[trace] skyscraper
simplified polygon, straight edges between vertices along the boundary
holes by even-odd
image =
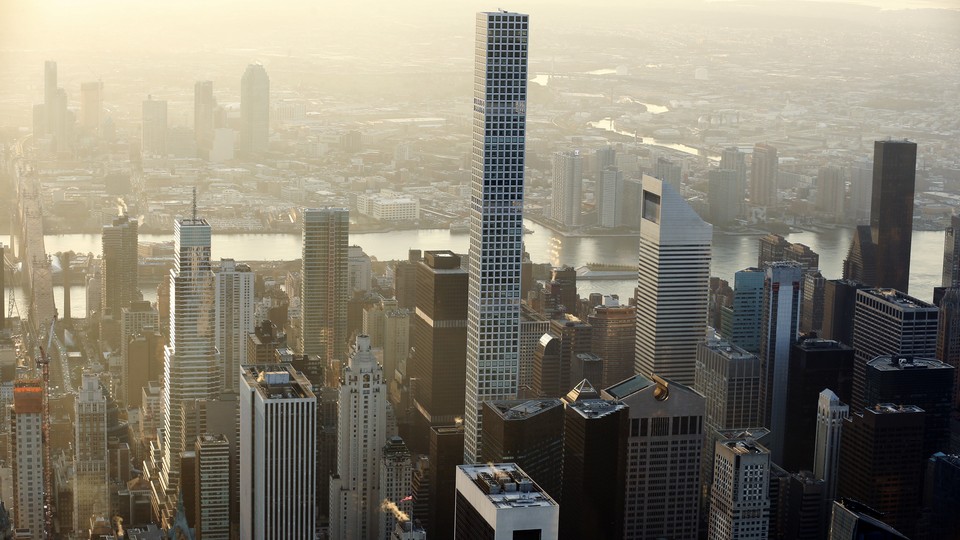
[[[407,498],[411,493],[412,470],[411,455],[403,439],[398,436],[394,436],[389,439],[383,448],[380,463],[379,502],[380,500],[379,531],[377,538],[381,540],[391,540],[391,534],[395,528],[398,520],[403,521],[403,517],[409,518],[411,503]]]
[[[203,154],[212,148],[214,136],[214,111],[216,107],[216,101],[213,95],[213,81],[196,81],[194,87],[194,133],[197,146]]]
[[[132,358],[130,351],[131,343],[141,335],[145,336],[156,332],[159,328],[158,312],[147,301],[136,301],[121,309],[120,316],[120,380],[114,385],[115,391],[114,396],[125,406],[131,404],[131,400],[139,400],[141,388],[147,380],[159,381],[159,377],[149,378],[150,374],[156,376],[162,369],[156,370],[142,362],[131,362]],[[140,386],[134,386],[131,393],[131,381],[138,381]],[[137,355],[147,351],[137,350]],[[135,359],[142,360],[142,356]]]
[[[312,538],[316,529],[316,501],[317,401],[307,378],[288,364],[269,364],[256,366],[242,366],[240,378],[240,540]]]
[[[724,169],[711,169],[708,174],[708,196],[711,224],[718,226],[728,225],[736,219],[743,201],[743,193],[738,191],[739,184],[736,171]]]
[[[169,344],[164,348],[163,400],[163,431],[162,466],[158,496],[165,496],[168,510],[174,505],[180,477],[180,453],[186,449],[185,445],[181,407],[186,400],[205,399],[218,393],[221,387],[221,372],[215,345],[213,293],[213,279],[210,263],[211,228],[205,219],[194,217],[177,219],[174,224],[174,264],[170,272],[170,321]]]
[[[831,517],[829,531],[829,540],[858,540],[866,538],[873,540],[909,540],[905,536],[888,524],[878,519],[874,510],[854,501],[842,499],[831,502]]]
[[[612,166],[604,169],[596,182],[596,201],[597,223],[600,227],[609,228],[618,227],[624,224],[623,214],[624,180],[622,171],[618,168]]]
[[[847,176],[850,182],[850,190],[847,208],[852,222],[869,222],[871,198],[873,162],[868,158],[861,158],[846,167]]]
[[[960,408],[960,284],[946,290],[940,302],[938,322],[936,353],[935,357],[954,368],[954,408]]]
[[[558,152],[553,155],[553,180],[552,215],[554,220],[567,227],[579,226],[582,221],[582,159],[578,150],[569,152]]]
[[[194,446],[196,458],[195,468],[196,506],[195,516],[196,522],[196,534],[198,539],[218,540],[229,540],[231,529],[230,500],[231,492],[231,461],[230,442],[224,434],[204,434],[197,437]]]
[[[142,102],[141,152],[143,156],[165,156],[167,152],[167,133],[168,129],[167,108],[167,100],[155,100],[149,95],[147,100]]]
[[[818,336],[822,332],[824,315],[825,291],[826,280],[818,270],[804,272],[802,288],[803,297],[801,303],[801,318],[799,326],[800,332],[804,333],[815,332]]]
[[[872,199],[871,204],[871,238],[876,247],[876,283],[870,284],[882,288],[892,288],[907,294],[909,286],[916,167],[917,145],[911,141],[875,141]]]
[[[356,340],[355,349],[343,371],[338,406],[338,471],[330,478],[330,537],[334,540],[361,540],[373,537],[378,532],[380,507],[379,488],[380,459],[386,440],[386,387],[381,369],[371,349],[368,335],[359,335]]]
[[[831,501],[836,498],[836,493],[842,430],[844,423],[849,417],[849,409],[848,405],[841,403],[839,398],[832,390],[826,389],[818,395],[817,428],[813,471],[816,478],[824,481],[824,499]]]
[[[101,309],[101,316],[110,315],[119,320],[121,309],[139,298],[138,277],[138,221],[123,214],[114,219],[111,225],[106,225],[102,228]]]
[[[603,296],[603,304],[595,306],[587,319],[592,329],[591,352],[603,359],[603,375],[599,383],[600,387],[611,386],[634,375],[634,355],[636,324],[636,306],[621,305],[616,297]]]
[[[254,274],[246,263],[237,263],[232,259],[221,259],[220,266],[214,271],[215,307],[215,340],[222,366],[222,383],[225,392],[239,391],[239,381],[240,367],[247,359],[247,335],[255,330],[254,311]]]
[[[790,348],[796,342],[800,311],[802,268],[798,263],[780,262],[767,266],[765,274],[763,308],[761,324],[761,349],[759,354],[763,376],[761,383],[761,403],[763,419],[772,432],[767,445],[774,463],[781,463],[786,436],[787,400]]]
[[[349,210],[344,208],[324,208],[320,209],[305,209],[303,215],[301,293],[302,326],[299,345],[299,353],[311,356],[319,355],[324,366],[330,366],[333,361],[344,361],[346,348],[346,306],[348,298],[347,273],[347,248],[349,229]]]
[[[481,449],[481,402],[490,400],[513,399],[517,392],[519,350],[520,300],[520,278],[523,250],[523,211],[528,45],[528,15],[501,11],[477,14],[476,36],[474,114],[473,177],[472,190],[467,340],[467,366],[465,408],[465,462],[472,463],[478,459]]]
[[[714,481],[712,485],[708,535],[711,540],[766,540],[768,536],[770,505],[768,490],[771,453],[756,441],[749,439],[717,441],[715,448]]]
[[[91,516],[110,512],[111,508],[108,492],[109,483],[107,445],[107,403],[98,378],[91,372],[83,372],[80,390],[75,400],[75,471],[73,495],[73,506],[74,530],[83,530],[88,528]]]
[[[44,107],[46,118],[46,133],[52,135],[56,135],[59,124],[59,102],[57,65],[56,61],[46,60],[44,66]]]
[[[410,377],[417,380],[414,404],[426,425],[453,425],[455,417],[462,417],[464,409],[464,383],[466,375],[467,305],[468,273],[460,267],[460,257],[450,251],[426,251],[422,261],[416,264],[416,302],[412,325],[412,345],[414,350],[410,363]]]
[[[853,345],[853,324],[855,311],[857,291],[869,286],[856,282],[841,279],[839,280],[827,280],[824,284],[824,300],[823,321],[820,335],[824,338],[838,341],[848,345]]]
[[[778,153],[776,148],[768,144],[759,143],[754,146],[751,165],[751,179],[750,194],[751,206],[775,206],[778,201]]]
[[[692,540],[697,538],[699,522],[700,480],[700,462],[703,449],[703,421],[705,401],[701,395],[688,387],[656,377],[651,380],[639,374],[602,391],[600,397],[627,405],[630,419],[630,436],[628,440],[627,461],[628,476],[626,486],[624,537],[650,540],[667,537],[677,540]],[[670,464],[666,470],[662,464]]]
[[[44,470],[48,465],[43,457],[47,451],[43,446],[48,443],[42,435],[43,393],[43,385],[39,379],[20,379],[15,382],[13,392],[12,438],[10,444],[12,449],[13,471],[14,520],[18,528],[27,529],[30,540],[40,540],[45,538],[44,505],[45,492]]]
[[[455,537],[459,540],[481,540],[506,538],[523,539],[557,540],[559,529],[559,507],[517,464],[507,463],[480,465],[462,465],[457,467],[456,478],[456,506]]]
[[[706,329],[712,238],[712,227],[703,221],[671,185],[648,176],[643,176],[643,185],[637,296],[637,319],[635,372],[648,377],[656,375],[687,385],[693,385],[697,344],[704,337]]]
[[[728,147],[723,150],[721,154],[721,159],[718,167],[723,170],[730,170],[735,171],[735,176],[737,181],[736,188],[736,192],[738,195],[738,202],[737,204],[738,214],[743,213],[745,205],[745,198],[747,187],[747,175],[746,154],[740,151],[739,147]]]
[[[462,464],[464,433],[462,424],[448,426],[434,427],[430,428],[429,468],[430,484],[428,488],[429,508],[427,515],[427,522],[432,534],[437,538],[452,538],[454,533],[454,517],[456,490],[456,467]]]
[[[760,324],[763,306],[765,272],[760,268],[751,267],[734,273],[734,293],[731,308],[721,307],[722,335],[736,345],[756,354],[760,352],[760,341],[761,337]]]
[[[250,154],[258,154],[268,151],[270,122],[270,80],[262,64],[249,64],[241,78],[241,125],[240,144],[242,152]]]
[[[862,289],[857,291],[853,329],[853,346],[855,350],[853,393],[851,400],[851,411],[874,405],[865,401],[864,393],[867,363],[882,355],[900,355],[927,358],[935,358],[938,321],[938,308],[932,305],[892,289]]]
[[[831,218],[836,221],[841,221],[844,217],[844,207],[846,196],[846,184],[842,168],[831,165],[819,168],[817,179],[817,209]]]
[[[102,81],[94,81],[81,83],[81,127],[88,133],[94,135],[98,135],[101,121],[103,106],[103,85]]]
[[[952,215],[950,225],[945,231],[943,265],[942,276],[942,287],[960,287],[960,215]]]

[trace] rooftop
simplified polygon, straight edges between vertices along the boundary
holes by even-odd
[[[867,295],[879,298],[885,301],[905,309],[922,309],[937,310],[938,308],[932,304],[923,301],[891,288],[874,288],[872,289],[862,289],[857,293]]]
[[[868,366],[881,371],[900,371],[926,369],[954,369],[953,367],[936,359],[918,358],[900,355],[884,355],[879,356],[868,362]]]
[[[241,374],[246,384],[257,391],[264,400],[287,399],[306,399],[314,397],[310,384],[306,377],[288,364],[263,364],[261,365],[246,365],[241,367]]]
[[[742,439],[723,441],[721,444],[732,450],[735,454],[742,455],[756,455],[769,454],[769,450],[758,443],[755,440],[747,438],[748,439]]]
[[[481,465],[462,465],[457,467],[468,476],[495,507],[499,509],[558,506],[556,502],[548,495],[514,463],[501,463]]]
[[[498,413],[504,420],[519,420],[534,416],[541,412],[561,405],[560,399],[548,398],[546,399],[520,400],[510,400],[487,402],[492,409]]]
[[[584,418],[592,419],[604,417],[621,410],[627,409],[627,405],[618,402],[599,399],[587,399],[577,401],[568,405],[567,408],[574,411]]]

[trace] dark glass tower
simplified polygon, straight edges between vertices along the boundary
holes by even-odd
[[[917,144],[909,141],[875,141],[874,164],[871,210],[871,236],[876,248],[876,265],[877,287],[892,288],[907,293],[909,285],[910,263],[916,168]]]

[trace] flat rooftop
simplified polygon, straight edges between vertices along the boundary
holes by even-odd
[[[953,369],[953,367],[936,359],[923,358],[919,358],[908,356],[892,355],[879,356],[868,362],[868,366],[881,371],[902,371],[926,369]]]
[[[627,405],[617,402],[599,399],[589,399],[578,401],[567,405],[567,408],[574,411],[584,418],[601,418],[621,410],[627,409]]]
[[[872,289],[860,289],[857,294],[866,294],[881,299],[904,309],[926,309],[937,310],[938,308],[932,304],[923,301],[891,288],[876,288]]]
[[[457,468],[468,476],[493,505],[498,509],[509,508],[520,508],[557,506],[556,502],[539,487],[520,467],[512,463],[500,463],[481,465],[461,465]]]
[[[241,372],[242,377],[247,384],[258,392],[264,400],[291,399],[302,399],[314,397],[310,384],[306,377],[288,364],[263,364],[259,365],[246,365],[242,367]]]
[[[511,400],[487,402],[489,406],[505,420],[518,420],[531,417],[551,408],[562,406],[560,399],[550,398],[543,399],[519,400]]]

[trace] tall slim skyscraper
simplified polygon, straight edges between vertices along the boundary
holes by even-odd
[[[802,268],[798,263],[782,262],[768,265],[765,273],[763,309],[761,324],[761,349],[759,354],[763,376],[761,380],[761,398],[762,416],[772,435],[767,440],[772,459],[776,464],[782,461],[786,437],[787,399],[790,350],[797,338],[800,310]]]
[[[212,147],[214,135],[214,110],[216,107],[216,103],[213,93],[213,81],[197,81],[194,86],[194,131],[197,147],[202,151],[208,151]]]
[[[945,230],[943,265],[941,287],[960,287],[960,215],[952,215],[950,226]]]
[[[711,169],[708,174],[708,194],[710,222],[717,227],[730,224],[739,214],[740,207],[743,201],[743,194],[737,191],[739,186],[736,171],[724,169]]]
[[[847,208],[851,221],[863,223],[869,221],[871,199],[873,162],[868,158],[864,157],[852,162],[846,169],[846,175],[850,182],[850,190]]]
[[[844,205],[846,197],[846,184],[843,171],[840,167],[831,165],[819,168],[817,179],[817,209],[825,214],[834,220],[839,221],[844,218]]]
[[[254,312],[254,274],[247,264],[237,263],[232,259],[221,259],[220,266],[214,271],[215,307],[215,339],[222,366],[222,382],[224,390],[228,392],[238,391],[239,383],[240,365],[244,363],[247,357],[247,336],[255,329]]]
[[[317,400],[306,377],[288,364],[268,364],[256,366],[243,366],[240,378],[240,540],[313,538],[316,528],[316,498]]]
[[[605,227],[600,216],[602,209],[617,206],[622,210],[623,206],[621,201],[612,202],[608,200],[608,184],[606,184],[605,173],[609,168],[620,172],[617,167],[616,148],[612,146],[607,146],[602,148],[598,148],[595,152],[593,164],[592,177],[595,183],[595,200],[598,213],[598,224]],[[620,178],[619,198],[623,191],[623,179],[621,173]]]
[[[635,373],[649,377],[656,375],[687,385],[693,385],[697,344],[706,333],[712,241],[712,226],[704,222],[673,187],[665,182],[645,175],[643,181],[637,298],[637,319]]]
[[[57,65],[56,61],[46,60],[44,67],[44,106],[46,118],[46,133],[52,135],[57,133],[59,122],[58,123],[59,102]]]
[[[255,154],[267,151],[269,143],[270,115],[270,80],[262,64],[249,64],[241,78],[241,132],[240,136],[241,150],[246,153]]]
[[[754,146],[751,167],[751,181],[750,198],[752,206],[775,206],[778,201],[778,153],[776,148],[768,144],[759,143]]]
[[[368,335],[359,335],[356,340],[355,349],[343,371],[338,406],[338,471],[330,478],[330,537],[334,540],[362,540],[374,537],[378,532],[380,507],[379,488],[380,461],[386,440],[386,390],[382,370],[371,349]]]
[[[11,455],[13,459],[13,476],[14,520],[18,528],[27,529],[29,536],[24,537],[33,540],[41,540],[45,538],[44,527],[44,469],[48,465],[43,458],[45,450],[43,445],[48,443],[42,435],[43,393],[42,382],[38,379],[19,379],[14,383],[13,396]]]
[[[345,208],[324,208],[320,209],[305,209],[303,215],[304,226],[302,240],[303,249],[300,292],[301,296],[302,326],[298,352],[311,356],[319,355],[324,366],[330,366],[333,361],[344,361],[347,342],[346,327],[348,293],[347,278],[347,248],[349,229],[349,210]]]
[[[470,220],[469,278],[465,415],[465,462],[474,463],[479,457],[481,449],[481,402],[493,400],[513,399],[517,394],[520,329],[520,278],[523,250],[523,214],[528,48],[528,15],[501,11],[477,13],[475,60],[473,171]]]
[[[941,299],[939,309],[936,353],[935,357],[954,368],[954,408],[960,408],[960,284],[946,290],[944,295]]]
[[[401,437],[395,436],[389,439],[382,451],[380,466],[379,500],[381,501],[378,539],[383,540],[392,540],[391,534],[397,525],[398,520],[410,514],[412,505],[409,499],[405,500],[411,493],[412,470],[411,453]]]
[[[756,354],[760,352],[760,341],[761,337],[760,326],[763,306],[765,273],[763,269],[750,267],[734,273],[734,293],[732,307],[721,307],[721,321],[722,335],[736,345]]]
[[[100,127],[103,108],[103,85],[102,81],[95,81],[81,83],[81,110],[80,123],[82,128],[88,133],[94,135],[99,134],[99,127]]]
[[[591,352],[603,359],[603,374],[598,386],[602,387],[611,386],[634,375],[634,368],[636,320],[636,306],[621,305],[616,297],[603,296],[603,304],[595,306],[587,321],[592,327]]]
[[[211,228],[205,219],[195,217],[179,218],[174,222],[174,264],[170,272],[170,320],[169,343],[164,349],[163,400],[163,431],[162,466],[158,496],[165,496],[168,510],[175,503],[180,477],[180,453],[186,450],[181,407],[187,400],[206,399],[219,393],[221,386],[221,371],[215,345],[213,291],[213,279],[210,263]]]
[[[565,226],[571,227],[580,225],[582,221],[582,159],[578,151],[555,153],[553,157],[553,195],[552,200],[554,220]]]
[[[101,309],[101,316],[110,315],[119,320],[122,309],[139,298],[138,271],[138,221],[123,214],[114,219],[111,225],[106,225],[102,228]]]
[[[195,479],[196,494],[195,498],[196,506],[195,516],[196,522],[196,535],[197,539],[220,540],[229,540],[231,529],[231,469],[238,465],[231,466],[231,444],[224,434],[203,434],[197,437],[194,446],[196,458]],[[239,475],[239,471],[232,474]]]
[[[618,227],[624,224],[623,214],[624,208],[624,182],[623,173],[619,168],[611,166],[603,170],[596,184],[596,201],[597,223],[600,227],[609,228]]]
[[[769,451],[754,440],[748,439],[717,441],[714,451],[714,481],[711,490],[711,500],[708,531],[708,537],[712,540],[766,540],[768,536],[770,511],[769,480],[771,455]]]
[[[817,415],[817,428],[813,471],[816,479],[824,481],[824,499],[832,501],[836,496],[836,492],[839,462],[840,446],[844,421],[849,418],[849,409],[848,405],[841,403],[839,398],[832,390],[826,389],[819,393]]]
[[[88,528],[92,516],[106,514],[111,511],[110,499],[108,494],[109,480],[107,445],[107,403],[98,378],[93,372],[83,372],[80,391],[75,399],[75,471],[73,495],[73,521],[74,530],[83,530]]]
[[[167,152],[168,111],[166,100],[155,100],[149,95],[147,100],[142,102],[141,152],[143,156],[165,156]]]
[[[747,188],[747,175],[746,154],[737,147],[728,147],[723,150],[721,154],[721,160],[718,167],[723,170],[730,170],[735,171],[736,182],[736,191],[738,195],[738,213],[743,213]]]
[[[916,172],[917,145],[912,141],[875,141],[872,200],[871,205],[871,236],[876,248],[876,272],[877,282],[871,285],[883,288],[892,288],[905,293],[909,292],[909,283]]]

